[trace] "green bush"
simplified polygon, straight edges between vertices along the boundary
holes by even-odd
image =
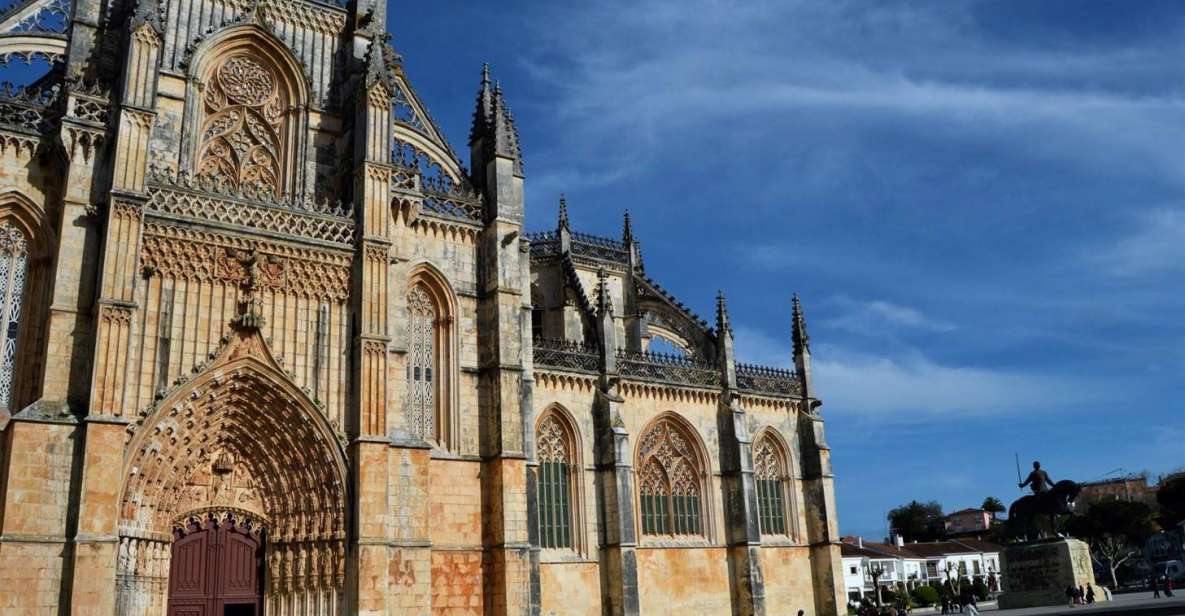
[[[925,585],[913,589],[912,596],[917,605],[921,607],[929,607],[937,604],[940,599],[939,593],[933,586]]]
[[[977,578],[973,584],[973,591],[978,601],[987,601],[989,594],[989,590],[987,584],[981,579]]]

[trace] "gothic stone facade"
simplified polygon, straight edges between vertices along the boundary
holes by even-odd
[[[811,381],[809,343],[798,301],[793,310],[794,371],[738,365],[723,297],[711,328],[648,277],[629,225],[620,241],[575,233],[563,211],[556,231],[530,235],[522,229],[524,172],[515,124],[500,90],[483,74],[473,120],[467,171],[431,120],[386,39],[385,2],[357,0],[346,6],[312,0],[24,0],[0,17],[0,65],[19,58],[49,58],[55,68],[31,88],[0,90],[0,600],[4,614],[637,614],[642,613],[837,614],[842,581],[829,453]],[[679,350],[670,356],[648,351],[656,339]]]

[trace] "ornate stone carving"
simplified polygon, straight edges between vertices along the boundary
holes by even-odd
[[[536,444],[538,462],[570,463],[567,435],[558,418],[553,414],[545,418],[539,427]]]
[[[669,419],[663,419],[654,425],[643,437],[640,442],[639,455],[643,472],[641,485],[643,495],[655,495],[666,494],[678,496],[696,496],[700,493],[699,467],[696,455],[687,441],[678,428]]]
[[[285,140],[284,129],[287,102],[277,87],[277,79],[270,69],[245,54],[225,58],[214,70],[209,82],[205,84],[202,99],[205,117],[202,123],[196,168],[199,177],[252,194],[277,196],[283,193]]]
[[[754,478],[758,480],[780,480],[784,478],[784,473],[780,459],[774,445],[768,437],[763,437],[758,440],[753,449],[754,471]]]
[[[114,325],[119,324],[125,325],[131,322],[133,311],[130,307],[113,305],[102,305],[100,311],[100,317],[103,322]]]
[[[422,285],[414,285],[407,297],[409,311],[408,330],[409,349],[408,358],[408,388],[405,406],[405,413],[409,431],[421,439],[435,438],[436,399],[437,381],[440,376],[437,372],[437,345],[436,341],[437,311],[435,304]]]
[[[255,242],[239,247],[233,238],[211,234],[197,234],[182,229],[149,224],[146,228],[141,250],[141,262],[146,270],[165,277],[238,286],[253,285],[255,289],[342,303],[349,297],[350,273],[348,257],[313,251],[288,249],[278,244]]]

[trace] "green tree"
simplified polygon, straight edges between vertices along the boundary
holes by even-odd
[[[938,603],[940,599],[939,592],[934,588],[928,585],[923,585],[917,587],[910,592],[916,604],[921,607],[929,607]]]
[[[977,600],[980,601],[986,601],[989,596],[989,589],[986,583],[982,579],[977,577],[974,581],[972,588]]]
[[[935,501],[924,503],[915,500],[891,510],[888,515],[888,521],[893,532],[901,536],[908,541],[934,541],[940,539],[944,536],[944,517],[941,505]]]
[[[1140,548],[1149,537],[1158,530],[1155,513],[1146,503],[1115,500],[1093,503],[1085,515],[1071,517],[1066,527],[1073,536],[1086,539],[1090,544],[1092,558],[1101,566],[1109,569],[1112,589],[1118,586],[1116,571],[1122,564],[1140,553]]]
[[[1006,510],[1004,505],[1000,499],[992,496],[986,497],[981,506],[983,510],[988,512],[992,515],[992,519],[995,520],[998,514],[1003,512]]]
[[[1185,475],[1179,475],[1162,482],[1157,492],[1156,499],[1161,508],[1161,524],[1166,528],[1171,528],[1185,521]]]

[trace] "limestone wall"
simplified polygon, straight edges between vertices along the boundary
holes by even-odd
[[[700,547],[673,549],[649,549],[643,548],[638,550],[638,575],[641,612],[647,614],[680,613],[695,614],[729,614],[732,609],[726,548],[720,547]]]
[[[14,422],[0,435],[14,454],[7,460],[0,458],[7,465],[0,474],[0,490],[5,496],[0,502],[0,534],[5,538],[0,543],[0,589],[0,613],[44,613],[54,610],[62,601],[63,562],[70,549],[67,539],[74,531],[71,514],[77,510],[76,494],[78,477],[73,473],[76,432],[75,426]]]

